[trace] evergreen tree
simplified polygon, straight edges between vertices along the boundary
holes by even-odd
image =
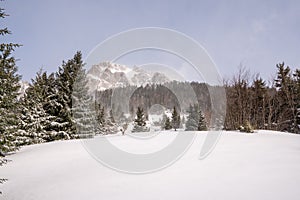
[[[198,131],[207,131],[207,127],[206,123],[205,118],[203,115],[201,110],[199,110],[199,116],[198,127]]]
[[[277,78],[275,81],[275,85],[278,91],[277,96],[278,103],[277,108],[277,130],[282,131],[287,131],[294,132],[295,127],[295,123],[294,123],[296,118],[295,113],[296,108],[295,107],[294,99],[293,94],[294,94],[293,87],[293,83],[291,75],[291,71],[289,67],[285,67],[285,63],[281,63],[277,65],[278,72],[277,73]]]
[[[185,130],[188,131],[197,131],[198,129],[198,123],[199,119],[198,110],[198,106],[194,105],[195,106],[190,105],[190,106],[187,112],[189,113],[187,114],[189,114],[187,118]]]
[[[134,126],[132,132],[148,132],[149,130],[146,126],[146,122],[144,112],[142,108],[140,107],[137,108],[136,117],[134,121]]]
[[[164,128],[165,130],[169,130],[172,129],[171,121],[169,117],[166,117],[165,124],[164,123]]]
[[[300,134],[300,70],[298,69],[297,69],[294,74],[294,84],[295,90],[294,88],[295,94],[294,96],[295,100],[295,118],[296,116],[295,123],[295,133],[296,133]]]
[[[47,91],[49,87],[47,87],[48,81],[48,77],[46,72],[39,71],[36,76],[36,78],[32,80],[32,83],[26,91],[26,93],[22,101],[22,107],[21,112],[22,110],[21,120],[22,118],[21,129],[24,131],[19,131],[18,134],[22,139],[21,142],[22,145],[29,144],[51,141],[54,140],[53,136],[51,132],[51,124],[55,117],[50,115],[45,111],[44,107],[46,103],[45,100],[47,99],[48,91]]]
[[[51,132],[51,140],[69,138],[69,137],[66,133],[64,134],[60,132],[62,127],[66,124],[60,123],[61,119],[60,120],[59,112],[63,107],[63,105],[59,103],[58,98],[58,96],[57,81],[54,73],[52,73],[47,77],[46,84],[42,87],[45,87],[45,95],[44,104],[43,106],[46,113],[50,116],[51,116],[51,123],[49,123],[46,129],[50,134]]]
[[[114,119],[112,110],[111,110],[107,113],[106,114],[104,106],[102,107],[100,103],[96,104],[96,133],[99,134],[114,134],[118,132],[118,128],[117,124]],[[107,116],[109,117],[106,117]]]
[[[79,136],[81,138],[88,138],[93,136],[95,128],[94,127],[95,124],[94,119],[94,113],[92,105],[92,99],[88,92],[87,82],[85,70],[83,68],[79,68],[77,73],[75,82],[73,83],[72,102],[72,107],[73,123],[75,124],[76,128],[76,133],[72,135],[75,138]]]
[[[112,109],[111,109],[108,114],[108,119],[106,121],[106,133],[109,134],[114,134],[118,132],[118,127],[115,121],[115,120]]]
[[[57,126],[59,131],[68,134],[70,138],[75,138],[77,137],[75,124],[72,118],[73,114],[72,113],[72,96],[74,84],[77,76],[79,72],[83,69],[83,65],[82,56],[81,52],[77,52],[74,57],[66,62],[63,61],[62,65],[59,69],[56,75],[56,79],[57,93],[55,98],[56,102],[55,112],[57,117],[57,122],[56,120]]]
[[[115,123],[114,115],[113,112],[112,108],[109,112],[109,118],[112,123]]]
[[[96,114],[96,134],[105,134],[106,130],[105,129],[105,108],[100,105],[102,104],[95,102]]]
[[[162,130],[166,129],[165,128],[165,124],[168,117],[167,116],[164,112],[162,118],[160,121],[160,125]]]
[[[172,119],[171,123],[172,125],[172,129],[173,127],[175,131],[179,128],[180,124],[180,116],[177,112],[176,107],[174,106],[172,114]]]
[[[16,142],[17,144],[17,138],[14,136],[18,129],[19,119],[19,103],[17,98],[19,94],[18,92],[20,87],[19,82],[21,78],[17,73],[16,59],[12,56],[12,52],[21,45],[17,44],[9,43],[10,44],[1,43],[0,46],[0,152],[8,152],[13,151],[17,149]],[[4,36],[12,33],[6,28],[0,28],[0,35]],[[4,13],[4,9],[0,8],[0,18],[4,18],[8,15]]]
[[[254,81],[251,88],[252,100],[251,116],[251,124],[258,129],[262,129],[265,127],[266,121],[266,99],[267,93],[265,80],[264,82],[262,78],[258,78],[258,76]]]
[[[17,73],[18,68],[17,68],[15,59],[12,55],[12,52],[21,45],[11,43],[7,44],[2,42],[0,45],[0,167],[8,161],[3,158],[4,154],[5,153],[17,150],[18,148],[17,144],[18,138],[16,138],[15,134],[18,129],[19,119],[19,113],[18,92],[20,87],[19,82],[21,78]],[[4,36],[11,33],[8,28],[4,28],[0,27],[0,36]],[[0,8],[0,20],[7,16],[3,8]],[[0,178],[0,185],[7,180],[3,178]],[[0,194],[2,194],[1,190]]]

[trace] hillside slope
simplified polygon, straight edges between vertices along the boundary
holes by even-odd
[[[298,186],[300,182],[300,136],[291,134],[266,131],[260,131],[254,134],[245,134],[234,132],[227,132],[223,133],[214,151],[205,160],[198,160],[200,149],[207,133],[200,133],[188,152],[177,162],[168,168],[151,174],[135,175],[116,172],[103,166],[93,159],[85,150],[79,140],[67,141],[61,141],[25,147],[18,153],[7,157],[14,161],[0,168],[0,177],[5,177],[10,180],[0,187],[3,192],[2,198],[9,200],[17,199],[22,200],[47,200],[66,199],[79,200],[86,199],[90,200],[107,199],[121,200],[162,199],[178,200],[185,199],[193,200],[206,199],[260,199],[264,200],[299,199],[300,193]],[[109,136],[112,143],[117,144],[118,147],[130,152],[151,151],[168,144],[174,137],[175,132],[167,132],[155,138],[155,145],[145,145],[147,140],[141,140],[137,141],[127,136]]]

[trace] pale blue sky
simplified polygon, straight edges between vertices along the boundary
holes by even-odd
[[[254,1],[202,1],[150,0],[146,1],[140,0],[131,1],[121,0],[117,1],[111,0],[49,0],[45,1],[37,0],[6,0],[0,4],[10,16],[1,22],[13,32],[12,36],[5,37],[5,41],[22,43],[24,46],[16,50],[15,56],[21,60],[18,61],[19,71],[25,80],[30,80],[41,66],[46,70],[51,72],[55,71],[62,61],[71,58],[77,50],[81,50],[85,57],[97,44],[110,36],[129,29],[141,27],[160,27],[172,29],[182,32],[195,39],[206,49],[217,65],[222,76],[228,76],[234,73],[241,62],[253,72],[260,72],[264,78],[269,79],[275,72],[276,63],[284,61],[293,68],[300,68],[300,1],[264,1],[260,0]],[[140,64],[141,60],[136,62]]]

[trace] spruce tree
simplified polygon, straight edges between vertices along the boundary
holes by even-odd
[[[22,113],[21,118],[22,120],[21,127],[23,131],[22,132],[18,132],[20,137],[22,137],[22,145],[35,143],[46,142],[54,140],[51,130],[51,124],[55,117],[48,114],[45,109],[46,100],[48,95],[48,91],[49,87],[47,86],[48,82],[48,77],[46,72],[39,71],[36,76],[36,78],[32,80],[32,82],[27,89],[22,101],[22,110],[21,108]]]
[[[165,124],[167,119],[167,116],[164,112],[161,120],[160,123],[160,125],[162,130],[166,129],[165,128]]]
[[[100,103],[95,102],[95,106],[96,110],[95,108],[96,116],[96,134],[104,134],[106,133],[105,124],[106,123],[105,116],[105,110],[104,106],[102,107]]]
[[[56,120],[57,126],[59,131],[66,134],[71,138],[76,138],[77,136],[75,124],[72,118],[73,117],[72,110],[72,96],[74,84],[77,76],[79,72],[83,69],[83,65],[82,56],[81,52],[77,52],[74,57],[66,62],[63,61],[63,63],[56,74],[56,81],[57,93],[55,99],[57,99],[56,102],[55,112],[57,117],[57,122]]]
[[[188,131],[197,131],[198,129],[198,124],[199,118],[197,106],[195,104],[194,106],[190,105],[190,106],[187,112],[188,112],[188,116],[187,118],[185,130]]]
[[[293,88],[293,83],[291,75],[291,71],[290,68],[283,63],[281,63],[277,65],[278,72],[277,73],[277,77],[275,81],[275,85],[278,91],[277,94],[277,99],[278,103],[277,108],[277,130],[282,131],[286,131],[293,132],[295,127],[294,128],[295,110],[296,110],[294,102],[293,93],[294,95]]]
[[[166,117],[165,124],[164,123],[164,128],[165,130],[169,130],[172,129],[171,121],[169,117]]]
[[[199,110],[199,114],[198,127],[198,131],[207,131],[207,127],[206,123],[205,118],[203,115],[201,110]]]
[[[174,106],[172,114],[172,119],[171,123],[172,125],[172,129],[173,127],[175,131],[179,128],[180,124],[180,116],[177,112],[176,107]]]
[[[298,68],[294,73],[294,84],[295,90],[294,88],[295,94],[294,96],[295,100],[295,118],[296,116],[295,123],[295,133],[296,133],[300,134],[300,71]]]
[[[9,43],[10,44],[1,43],[0,46],[0,152],[4,153],[7,152],[13,151],[17,149],[16,142],[17,144],[17,138],[14,136],[18,129],[19,119],[19,103],[17,98],[19,94],[18,92],[20,87],[19,82],[22,77],[16,73],[18,69],[16,65],[16,59],[12,56],[12,52],[21,45],[17,44]],[[6,28],[0,28],[0,36],[4,36],[12,33]],[[8,15],[4,13],[4,9],[0,8],[0,18],[4,18]]]
[[[12,56],[12,52],[18,47],[20,46],[19,44],[9,43],[10,44],[2,43],[0,45],[0,167],[8,161],[3,158],[5,153],[17,150],[18,148],[17,144],[18,140],[15,135],[18,129],[19,119],[19,111],[18,92],[20,87],[19,82],[21,78],[17,73],[16,59]],[[0,36],[4,36],[12,33],[5,27],[0,27]],[[5,13],[3,8],[0,8],[0,21],[7,16],[9,16]],[[7,180],[4,178],[0,178],[0,185]],[[0,194],[2,194],[1,190]]]
[[[132,132],[146,132],[150,130],[146,127],[146,122],[144,112],[142,108],[140,107],[137,108],[136,117],[134,121],[134,126]]]
[[[94,118],[94,114],[91,96],[88,93],[87,81],[86,76],[85,70],[83,68],[79,68],[77,73],[75,82],[73,83],[72,102],[72,108],[73,122],[75,125],[76,129],[76,133],[72,135],[73,139],[78,137],[83,138],[88,138],[93,136],[94,134],[94,124],[95,126]]]
[[[118,128],[114,117],[113,110],[111,109],[108,114],[108,119],[106,121],[106,130],[107,134],[114,134],[118,132]]]

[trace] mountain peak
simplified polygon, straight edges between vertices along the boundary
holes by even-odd
[[[165,75],[159,72],[150,72],[143,69],[141,67],[135,66],[131,68],[124,65],[105,61],[107,62],[102,62],[94,65],[88,70],[87,74],[89,90],[90,92],[94,92],[96,90],[103,90],[111,88],[120,87],[125,87],[129,85],[134,85],[139,86],[147,84],[159,84],[164,83],[170,81]]]

